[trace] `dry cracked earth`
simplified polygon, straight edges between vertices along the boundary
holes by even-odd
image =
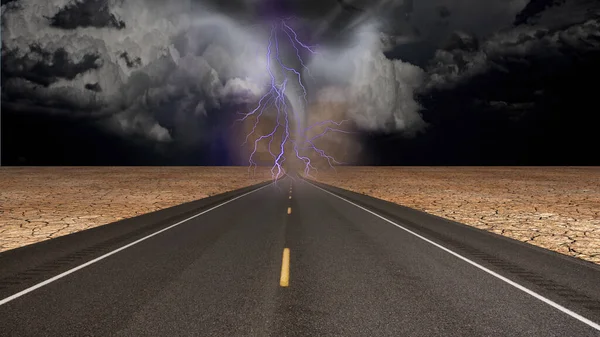
[[[575,257],[600,264],[600,167],[393,167],[342,167],[334,171],[319,174],[318,180],[327,183],[397,203]],[[253,184],[270,179],[270,173],[264,169],[251,176],[245,167],[103,167],[97,168],[75,167],[34,167],[30,168],[4,167],[0,169],[0,252],[90,228]]]
[[[255,175],[249,175],[247,167],[66,167],[1,167],[0,172],[0,252],[98,226],[194,200],[272,179],[268,170],[258,169]]]
[[[600,264],[600,167],[341,167],[335,172],[320,173],[317,177],[319,181],[383,199],[525,242],[585,260]]]

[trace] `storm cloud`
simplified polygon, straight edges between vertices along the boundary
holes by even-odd
[[[206,126],[201,119],[209,113],[217,113],[223,106],[241,104],[254,99],[264,75],[257,72],[256,66],[259,61],[249,46],[258,45],[257,39],[225,16],[218,16],[212,13],[192,13],[192,2],[180,1],[167,5],[149,1],[135,1],[125,3],[118,1],[49,2],[41,6],[32,1],[20,0],[19,6],[3,5],[2,98],[4,103],[21,110],[31,109],[74,116],[103,117],[101,124],[119,133],[142,136],[159,141],[171,141],[174,133],[185,139],[203,134]],[[246,59],[255,60],[251,65]],[[174,42],[186,40],[184,44]]]
[[[420,106],[414,98],[415,90],[420,87],[424,79],[424,72],[420,68],[400,60],[390,60],[383,55],[384,44],[375,27],[371,26],[364,29],[357,37],[355,44],[350,48],[327,50],[320,56],[316,57],[310,66],[317,75],[317,81],[322,81],[324,88],[318,94],[317,100],[323,102],[346,104],[346,118],[353,120],[360,129],[372,131],[390,131],[394,130],[411,131],[421,128],[424,124],[419,114]]]
[[[2,102],[18,110],[29,110],[97,120],[98,125],[126,137],[137,137],[160,143],[206,144],[218,130],[226,130],[233,115],[251,109],[267,88],[266,51],[270,24],[274,18],[289,17],[302,40],[318,49],[317,55],[303,55],[311,73],[304,71],[302,77],[311,105],[344,107],[341,118],[349,119],[360,132],[398,132],[411,135],[440,120],[447,97],[462,97],[469,105],[485,107],[484,111],[502,111],[516,119],[549,90],[544,84],[552,72],[566,73],[575,62],[588,62],[598,49],[600,26],[589,1],[571,0],[556,8],[539,1],[510,0],[477,1],[473,0],[377,1],[297,0],[284,1],[258,0],[177,0],[168,2],[155,0],[52,0],[44,2],[19,0],[2,3]],[[499,92],[488,83],[501,80],[508,86]],[[558,11],[569,11],[568,20],[556,20]],[[290,64],[300,67],[297,61],[289,59]],[[313,108],[309,114],[323,113]],[[518,83],[526,80],[528,89]],[[312,114],[307,120],[319,120]]]
[[[27,51],[22,52],[18,50],[6,50],[2,61],[3,75],[9,77],[21,77],[31,82],[47,86],[61,79],[72,80],[80,74],[96,69],[102,66],[102,62],[98,54],[84,54],[80,60],[71,60],[64,48],[59,48],[51,52],[43,50],[40,46],[35,44],[30,46]]]
[[[488,111],[503,112],[509,117],[517,120],[526,116],[527,112],[535,110],[543,101],[554,100],[573,91],[584,92],[585,81],[573,81],[574,78],[585,78],[597,71],[596,61],[600,54],[600,5],[584,1],[575,1],[543,6],[538,1],[534,1],[518,14],[515,26],[497,33],[482,41],[471,35],[464,33],[456,33],[444,49],[438,50],[427,68],[428,78],[423,91],[429,95],[437,96],[439,101],[448,96],[461,97],[462,102],[453,102],[455,106],[474,105]],[[559,17],[552,13],[563,13]]]
[[[125,22],[116,18],[114,14],[110,13],[108,0],[80,0],[68,4],[62,8],[51,17],[49,18],[50,26],[65,29],[75,29],[79,27],[93,27],[100,28],[105,27],[119,29],[125,28]]]

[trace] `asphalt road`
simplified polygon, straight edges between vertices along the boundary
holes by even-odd
[[[0,254],[0,336],[545,336],[600,336],[600,268],[592,264],[376,199],[323,185],[316,186],[299,179],[286,178],[275,184],[266,184],[232,192],[14,250]],[[282,256],[285,248],[289,249],[289,262]]]

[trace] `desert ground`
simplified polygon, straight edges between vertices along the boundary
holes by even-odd
[[[565,254],[600,264],[600,168],[596,167],[396,167],[339,167],[336,171],[320,172],[316,180],[407,206]],[[0,169],[0,252],[11,249],[209,196],[272,179],[267,169],[259,169],[255,175],[249,175],[247,167],[34,167],[30,168],[4,167]]]
[[[270,173],[265,169],[258,169],[254,175],[249,175],[247,167],[48,167],[1,167],[0,172],[0,252],[94,227],[194,200],[272,179]]]
[[[319,181],[383,199],[525,242],[589,261],[600,264],[600,167],[340,167],[336,171],[322,172],[316,177]]]

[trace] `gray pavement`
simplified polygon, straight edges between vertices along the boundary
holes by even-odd
[[[600,336],[600,272],[598,266],[391,203],[328,186],[288,177],[273,184],[256,186],[40,243],[0,254],[0,312],[0,336]],[[280,287],[283,248],[290,249],[289,286]]]

